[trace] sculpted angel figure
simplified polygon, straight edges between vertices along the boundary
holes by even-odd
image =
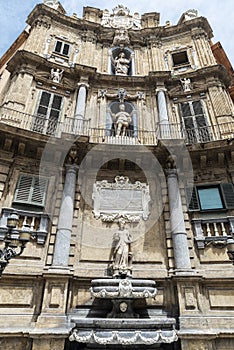
[[[53,82],[55,82],[60,83],[62,78],[62,73],[63,75],[64,70],[57,69],[53,69],[52,67],[51,72],[51,78]]]
[[[187,92],[192,90],[191,80],[188,78],[182,78],[184,79],[180,79],[182,86],[184,91]]]
[[[132,110],[131,114],[129,114],[126,110],[125,112],[125,107],[124,103],[120,103],[122,104],[119,104],[119,112],[116,113],[116,114],[111,111],[110,109],[108,110],[111,115],[115,125],[116,132],[116,136],[126,136],[126,130],[130,124],[132,120],[132,115],[134,114],[135,110]]]

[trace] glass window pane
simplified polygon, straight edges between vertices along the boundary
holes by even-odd
[[[191,116],[192,114],[191,112],[189,103],[182,103],[181,106],[182,116],[184,117]]]
[[[57,95],[54,95],[53,101],[52,104],[52,108],[55,109],[60,110],[61,107],[62,97]]]
[[[203,112],[201,101],[196,101],[192,102],[192,103],[194,111],[195,116],[196,115],[200,115],[204,113]]]
[[[198,189],[198,193],[200,202],[201,209],[204,210],[215,209],[219,209],[223,208],[223,206],[219,189],[218,187],[212,187],[210,188],[202,188]]]
[[[62,46],[62,42],[61,41],[57,41],[55,49],[55,53],[56,52],[60,53],[61,51]]]
[[[51,94],[46,92],[42,92],[40,103],[40,107],[41,106],[47,107],[49,104],[50,99],[51,95]]]
[[[68,44],[64,44],[63,51],[62,53],[65,55],[68,55],[69,49],[69,45]]]

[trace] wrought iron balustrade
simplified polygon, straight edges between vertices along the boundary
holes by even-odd
[[[57,118],[47,117],[40,115],[32,115],[3,106],[0,109],[0,123],[2,123],[16,127],[20,129],[28,130],[37,133],[57,137],[61,137],[61,134],[64,133],[89,137],[90,142],[95,143],[124,144],[135,145],[133,144],[156,145],[159,140],[184,140],[186,144],[193,144],[234,138],[234,120],[216,125],[188,129],[177,123],[168,123],[158,124],[155,130],[127,130],[126,135],[124,136],[115,136],[114,130],[103,127],[90,127],[90,119],[84,119],[66,116],[62,121],[58,121]]]

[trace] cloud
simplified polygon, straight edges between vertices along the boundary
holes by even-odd
[[[177,23],[183,12],[192,8],[199,10],[199,15],[206,17],[211,25],[214,33],[214,42],[219,41],[221,42],[229,57],[232,62],[234,57],[234,50],[232,42],[232,30],[234,19],[233,0],[215,0],[211,1],[197,0],[173,0],[169,1],[155,0],[140,1],[130,0],[120,1],[120,3],[129,8],[131,13],[138,12],[141,14],[149,12],[159,12],[161,17],[161,25],[165,24],[166,20],[170,20],[173,25]],[[11,0],[5,1],[1,0],[0,25],[1,31],[0,56],[8,48],[17,37],[26,25],[27,16],[36,4],[43,1],[37,0]],[[73,13],[77,13],[78,17],[82,17],[83,13],[83,6],[88,6],[103,9],[108,8],[112,14],[112,9],[117,6],[116,0],[90,0],[86,1],[68,0],[60,0],[68,15],[72,15]]]

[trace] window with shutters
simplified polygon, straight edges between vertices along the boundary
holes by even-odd
[[[55,45],[54,52],[58,54],[60,54],[64,56],[68,56],[69,55],[70,45],[62,41],[57,40]]]
[[[199,101],[190,101],[185,103],[181,103],[180,106],[181,116],[183,127],[185,134],[186,140],[188,143],[192,143],[207,142],[211,140],[212,136],[210,128],[208,125],[207,118],[205,114],[202,101],[198,100]]]
[[[56,131],[59,118],[62,106],[62,96],[57,95],[49,92],[43,91],[42,90],[40,97],[38,106],[35,115],[32,126],[32,130],[40,133],[50,135],[54,135]]]
[[[217,185],[201,186],[190,187],[186,189],[186,194],[188,205],[190,211],[200,211],[223,210],[234,209],[234,187],[232,183],[225,183]]]
[[[42,177],[27,175],[20,175],[19,179],[18,180],[16,188],[13,202],[13,206],[17,207],[31,206],[43,208],[45,205],[46,196],[48,184],[48,179]]]

